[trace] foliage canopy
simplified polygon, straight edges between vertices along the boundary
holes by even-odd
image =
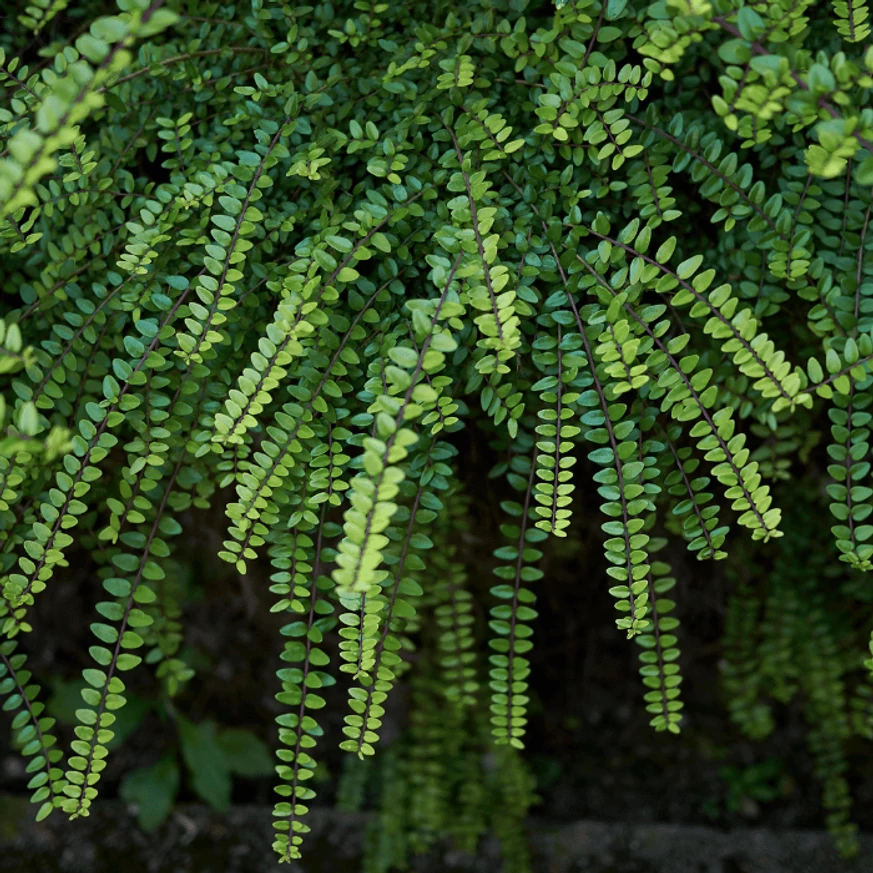
[[[840,0],[599,0],[402,3],[234,4],[121,0],[111,15],[98,3],[33,2],[1,41],[0,242],[7,295],[0,337],[2,374],[0,685],[28,766],[37,814],[86,815],[96,795],[131,669],[156,670],[171,696],[190,678],[166,568],[193,510],[224,506],[228,525],[220,555],[243,575],[255,560],[270,561],[274,611],[287,616],[279,657],[276,850],[283,860],[300,857],[327,688],[343,680],[349,696],[341,747],[361,759],[376,752],[387,695],[410,666],[414,705],[408,759],[390,753],[383,776],[384,827],[372,837],[384,868],[398,851],[390,820],[411,793],[409,848],[417,851],[444,829],[475,846],[488,790],[502,798],[495,824],[515,865],[524,867],[516,823],[532,799],[521,756],[528,716],[531,649],[543,550],[587,524],[601,527],[618,629],[638,646],[644,701],[655,730],[679,733],[683,719],[675,575],[659,554],[667,536],[686,540],[702,585],[741,535],[767,546],[821,520],[774,502],[773,483],[802,473],[820,438],[831,461],[825,472],[837,583],[828,593],[775,570],[770,582],[740,581],[728,617],[725,682],[732,714],[754,737],[772,730],[771,704],[802,690],[831,829],[846,854],[853,846],[844,746],[852,732],[870,733],[873,692],[858,649],[838,653],[846,608],[870,621],[870,586],[857,581],[873,564],[869,447],[873,354],[873,108],[873,51],[866,3]],[[25,662],[33,601],[62,580],[74,541],[90,550],[103,584],[74,742],[64,759]],[[458,537],[470,506],[457,478],[458,431],[481,430],[503,459],[481,483],[504,477],[518,496],[507,502],[489,595],[471,585]],[[500,766],[485,782],[478,763],[484,731],[496,746]]]

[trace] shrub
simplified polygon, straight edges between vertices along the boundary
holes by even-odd
[[[179,655],[179,615],[162,597],[168,559],[184,540],[188,510],[223,505],[229,522],[220,556],[243,574],[256,560],[269,560],[275,611],[287,617],[280,654],[275,849],[283,860],[300,857],[326,687],[342,679],[350,696],[341,747],[361,759],[376,752],[386,698],[409,666],[414,707],[407,763],[392,750],[382,778],[389,819],[409,793],[407,831],[374,830],[374,855],[391,864],[394,839],[417,851],[446,830],[475,846],[485,790],[502,798],[497,826],[517,867],[525,864],[517,822],[532,798],[523,760],[537,591],[550,582],[538,565],[552,541],[600,526],[619,631],[638,646],[644,703],[655,730],[679,733],[683,720],[674,574],[658,554],[667,536],[686,540],[706,585],[709,562],[727,558],[730,525],[757,544],[753,556],[798,540],[828,517],[815,489],[825,489],[834,537],[824,590],[810,572],[794,586],[789,565],[738,583],[727,620],[725,683],[731,715],[755,737],[772,730],[771,705],[801,691],[830,827],[844,853],[854,850],[844,746],[853,732],[870,733],[871,686],[847,612],[869,619],[869,587],[857,580],[873,565],[869,448],[873,314],[873,121],[868,11],[862,2],[696,0],[454,3],[230,4],[119,0],[116,15],[93,3],[30,5],[4,36],[0,223],[7,302],[1,332],[3,382],[1,684],[29,770],[38,814],[87,815],[98,790],[128,671],[154,669],[172,692],[189,674]],[[25,664],[33,601],[61,579],[76,541],[92,555],[103,583],[75,738],[65,761]],[[504,477],[518,497],[507,502],[490,594],[471,582],[459,534],[477,490],[463,495],[456,459],[461,429],[481,431],[501,460],[476,488]],[[792,476],[811,505],[782,514],[770,486]],[[485,780],[477,760],[484,725],[500,764]],[[827,443],[827,470],[813,459],[818,439]]]

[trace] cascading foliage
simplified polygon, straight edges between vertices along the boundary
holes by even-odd
[[[523,763],[538,596],[550,580],[539,564],[551,541],[595,525],[603,532],[607,578],[580,571],[577,608],[584,609],[587,585],[606,585],[615,600],[617,630],[640,645],[642,696],[654,729],[679,733],[683,719],[675,576],[659,553],[668,537],[684,539],[698,563],[697,586],[744,536],[764,555],[784,532],[832,524],[831,568],[855,581],[839,590],[871,629],[869,586],[860,574],[873,566],[869,441],[873,370],[873,51],[866,3],[799,0],[609,0],[294,4],[118,0],[116,11],[85,2],[34,2],[0,38],[0,246],[5,295],[0,332],[0,530],[0,686],[28,766],[38,814],[87,815],[97,792],[132,669],[181,682],[179,604],[165,579],[192,510],[223,506],[227,521],[220,556],[240,572],[268,563],[274,611],[288,619],[277,642],[276,850],[282,861],[300,857],[320,746],[330,742],[363,759],[377,751],[387,700],[409,669],[413,706],[408,752],[394,748],[383,772],[382,826],[371,834],[373,869],[385,869],[447,832],[469,846],[492,825],[516,868],[525,864],[517,824],[533,798]],[[727,685],[732,715],[755,736],[772,726],[758,692],[789,698],[799,682],[831,823],[845,853],[854,849],[840,746],[870,704],[863,645],[846,667],[826,595],[812,583],[792,587],[781,570],[763,590],[745,578],[729,611]],[[61,585],[76,541],[99,549],[101,586],[75,739],[63,758],[25,661],[40,641],[32,607]],[[509,487],[490,586],[473,584],[459,536],[476,493],[459,480],[458,448],[461,430],[481,430],[504,459],[490,473]],[[777,505],[772,486],[807,465],[818,433],[829,455],[820,474],[828,508]],[[341,681],[349,699],[342,737],[324,736],[322,690]],[[490,743],[499,746],[486,773],[480,762]],[[463,827],[446,811],[466,808]]]

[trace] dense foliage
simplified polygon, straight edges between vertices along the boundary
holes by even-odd
[[[228,524],[220,556],[243,574],[257,561],[270,562],[274,611],[287,616],[277,662],[276,851],[283,860],[300,857],[320,743],[335,742],[359,759],[376,752],[387,698],[403,676],[413,699],[408,743],[392,747],[381,773],[383,816],[371,835],[370,866],[382,870],[448,832],[471,849],[490,821],[518,870],[526,863],[520,827],[533,793],[523,759],[537,591],[550,582],[538,565],[549,544],[593,525],[602,529],[609,579],[581,578],[574,609],[585,610],[586,585],[610,585],[618,630],[638,646],[643,699],[655,730],[678,733],[684,724],[674,571],[658,556],[667,536],[686,540],[702,587],[735,540],[745,537],[726,629],[725,687],[731,715],[754,737],[773,730],[772,706],[801,693],[829,825],[845,854],[854,850],[845,747],[851,735],[871,733],[873,691],[859,638],[871,631],[870,588],[861,574],[873,567],[869,446],[873,379],[873,110],[869,10],[860,0],[607,0],[387,3],[374,0],[315,5],[119,0],[116,13],[99,4],[34,0],[1,37],[0,241],[6,298],[0,335],[2,374],[0,682],[39,812],[86,816],[98,790],[130,670],[154,670],[171,698],[192,674],[178,654],[184,631],[169,569],[193,510],[224,506]],[[30,608],[63,580],[72,546],[87,547],[103,585],[70,756],[58,749],[24,653],[40,643]],[[500,478],[511,487],[489,595],[470,580],[460,536],[471,501]],[[486,435],[499,463],[465,494],[457,470],[459,439],[471,428]],[[792,578],[792,544],[826,522],[825,490],[834,545]],[[323,690],[341,681],[349,691],[343,738],[322,738]],[[805,476],[805,505],[776,506],[772,483]],[[756,574],[749,569],[773,548],[782,564]],[[820,440],[830,460],[825,473],[809,460]],[[352,798],[361,785],[352,766],[343,791]]]

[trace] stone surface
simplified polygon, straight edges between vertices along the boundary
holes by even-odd
[[[306,861],[301,865],[277,865],[271,850],[271,809],[264,807],[236,807],[219,816],[200,806],[181,806],[154,835],[140,832],[128,808],[116,802],[95,803],[91,817],[72,823],[57,815],[40,824],[33,823],[27,803],[4,799],[0,805],[0,872],[5,873],[239,873],[359,873],[358,854],[366,816],[313,809]],[[873,837],[863,836],[860,856],[850,863],[838,861],[826,834],[819,832],[777,832],[749,829],[726,832],[704,827],[618,824],[587,821],[551,825],[534,819],[530,826],[535,873],[850,873],[873,873]],[[448,848],[416,863],[414,873],[498,873],[500,866],[496,844],[486,839],[477,858],[470,858]]]

